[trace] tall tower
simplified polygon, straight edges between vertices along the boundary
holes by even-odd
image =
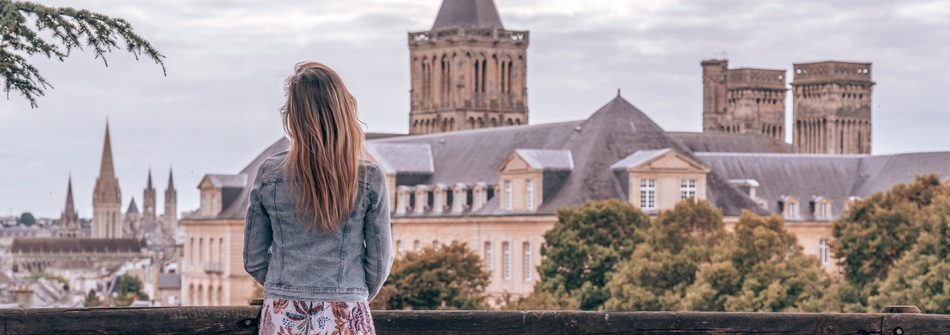
[[[863,63],[826,61],[822,62],[794,64],[793,99],[794,129],[793,143],[797,153],[850,154],[871,154],[871,96],[874,83],[871,79],[871,63]]]
[[[781,141],[785,141],[785,98],[786,94],[785,79],[786,70],[759,69],[751,68],[728,69],[728,60],[706,60],[701,63],[703,68],[704,108],[703,114],[704,132],[755,134],[765,135]]]
[[[178,227],[177,208],[177,193],[173,184],[173,177],[171,168],[169,172],[168,185],[165,192],[164,204],[165,208],[164,215],[164,220],[162,226],[162,231],[168,236],[173,236]]]
[[[149,168],[147,186],[144,191],[143,198],[143,204],[142,221],[147,222],[157,222],[156,209],[156,192],[152,184],[152,176],[151,171]]]
[[[68,182],[65,208],[61,215],[59,223],[60,227],[59,232],[59,237],[64,238],[78,238],[80,235],[80,224],[78,214],[75,209],[71,184],[71,175]]]
[[[93,196],[93,210],[92,233],[92,238],[122,238],[121,209],[121,193],[118,181],[115,175],[114,170],[108,121],[106,127],[104,144],[100,172],[97,178]]]
[[[505,30],[493,0],[444,0],[431,31],[408,33],[411,65],[411,91],[410,134],[423,134],[503,126],[528,124],[526,72],[527,50],[529,42],[529,32]]]

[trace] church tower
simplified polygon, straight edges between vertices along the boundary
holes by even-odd
[[[118,180],[115,175],[108,122],[107,121],[100,172],[97,178],[93,196],[93,210],[92,233],[92,238],[122,238],[121,209],[121,193]]]
[[[144,191],[143,198],[143,203],[142,222],[157,222],[156,207],[156,192],[153,187],[151,169],[149,169],[148,175],[147,186]]]
[[[803,153],[838,154],[871,154],[871,96],[874,83],[871,79],[871,63],[862,63],[831,61],[794,64],[793,99],[794,129],[793,142],[796,152]]]
[[[68,182],[66,202],[65,208],[61,216],[59,223],[60,228],[59,231],[59,237],[64,238],[78,238],[80,235],[80,225],[78,213],[75,209],[71,184],[71,176]]]
[[[702,60],[703,76],[703,132],[757,134],[771,137],[783,142],[785,141],[785,99],[786,93],[785,78],[786,70],[779,70],[748,68],[728,69],[728,60]]]
[[[162,226],[162,231],[168,236],[173,236],[178,228],[177,205],[177,193],[173,184],[173,176],[170,168],[168,181],[168,185],[165,192],[164,204],[165,208],[164,214],[164,218]]]
[[[410,134],[424,134],[493,127],[528,124],[526,68],[529,35],[527,31],[511,31],[504,28],[493,0],[444,0],[434,24],[430,31],[408,33],[411,65],[411,87]]]
[[[123,230],[123,234],[125,238],[137,238],[143,233],[142,228],[142,217],[139,211],[133,196],[126,211],[125,218],[125,222]]]

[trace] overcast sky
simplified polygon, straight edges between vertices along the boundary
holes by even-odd
[[[56,88],[48,90],[36,109],[14,92],[0,107],[0,216],[30,211],[42,217],[58,218],[64,206],[67,178],[72,175],[76,205],[81,217],[91,217],[93,188],[99,167],[106,119],[110,122],[113,152],[125,208],[133,196],[140,207],[148,170],[152,168],[160,212],[169,169],[173,166],[180,212],[198,208],[198,180],[207,173],[236,173],[283,134],[277,111],[283,97],[283,81],[298,61],[321,60],[339,72],[360,103],[360,114],[370,132],[408,132],[409,65],[406,32],[429,30],[438,12],[440,0],[261,1],[257,0],[49,0],[43,4],[83,8],[128,20],[140,34],[166,55],[167,76],[150,60],[135,61],[130,53],[108,54],[109,68],[87,53],[76,52],[63,63],[37,57],[30,59]],[[793,63],[826,60],[873,61],[873,154],[950,150],[946,134],[950,121],[947,105],[950,70],[950,1],[828,0],[769,1],[751,0],[496,0],[505,28],[530,31],[528,79],[530,124],[584,119],[615,96],[617,90],[667,130],[701,131],[701,59],[728,57],[731,67],[755,67],[791,70]]]

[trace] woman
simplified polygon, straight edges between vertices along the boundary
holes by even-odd
[[[260,334],[376,334],[368,305],[380,290],[389,274],[393,260],[388,196],[384,174],[376,164],[361,160],[363,135],[357,115],[357,103],[334,71],[319,62],[297,64],[294,74],[286,80],[287,100],[281,111],[283,124],[291,143],[289,150],[268,158],[261,164],[251,192],[246,221],[244,259],[246,271],[264,287],[264,302],[261,318]]]

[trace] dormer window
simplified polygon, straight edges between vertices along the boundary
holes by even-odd
[[[472,210],[478,210],[484,205],[487,200],[487,185],[484,183],[477,183],[473,188],[473,201]]]
[[[437,184],[433,189],[432,194],[433,199],[431,200],[432,204],[432,211],[435,213],[442,213],[447,205],[448,204],[447,197],[448,192],[445,185],[441,184]]]
[[[782,213],[783,218],[786,220],[800,220],[800,210],[799,201],[797,198],[789,196],[783,196],[779,202],[779,209]]]
[[[452,210],[453,213],[459,213],[463,212],[468,201],[467,196],[468,198],[467,185],[460,183],[455,185],[453,189]]]
[[[646,212],[655,213],[659,210],[672,209],[678,202],[691,198],[697,201],[706,199],[706,176],[711,170],[698,162],[670,148],[653,150],[643,150],[637,151],[611,165],[610,169],[619,182],[626,196],[628,202]],[[679,187],[679,194],[675,193]]]
[[[533,211],[543,204],[545,192],[555,192],[570,174],[573,168],[573,160],[571,151],[563,150],[517,149],[502,163],[498,170],[500,179],[498,190],[501,196],[498,206],[501,210],[518,212]]]
[[[820,220],[831,220],[833,216],[831,204],[832,204],[831,200],[827,198],[823,197],[814,197],[812,201],[812,208],[815,219]]]
[[[423,214],[427,207],[431,199],[428,197],[430,193],[431,187],[424,185],[417,185],[415,188],[415,197],[413,211],[416,214]]]
[[[396,205],[396,214],[399,215],[406,214],[412,207],[413,200],[412,193],[412,188],[407,186],[400,186],[397,188]]]

